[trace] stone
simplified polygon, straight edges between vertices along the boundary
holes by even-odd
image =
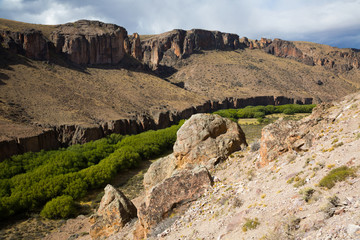
[[[199,29],[193,29],[188,31],[177,29],[172,31],[157,35],[157,36],[141,41],[143,62],[152,68],[157,69],[159,65],[170,66],[175,66],[178,60],[190,55],[199,50],[224,50],[231,49],[231,50],[240,48],[239,36],[235,34],[225,33],[217,31],[211,31]]]
[[[261,160],[260,165],[263,166],[267,165],[270,162],[276,159],[280,155],[288,151],[289,149],[288,142],[287,144],[286,140],[289,136],[289,132],[298,127],[298,122],[294,121],[279,120],[275,122],[266,126],[262,130],[262,134],[260,144],[260,152]]]
[[[138,210],[138,215],[141,227],[144,230],[145,236],[149,233],[151,228],[157,224],[169,215],[172,209],[178,205],[186,202],[195,200],[203,194],[207,188],[211,186],[213,182],[208,170],[204,167],[197,167],[190,170],[186,169],[177,171],[170,177],[165,179],[153,187],[147,195],[144,202]]]
[[[41,31],[36,30],[32,29],[27,29],[26,31],[20,32],[4,31],[0,31],[1,41],[5,47],[5,48],[9,49],[12,53],[22,54],[29,58],[36,60],[49,60],[49,50],[48,43]]]
[[[352,224],[348,224],[347,229],[347,233],[350,235],[360,235],[360,226],[358,225]]]
[[[125,40],[127,37],[127,32],[125,28],[112,24],[108,24],[97,21],[80,20],[73,23],[69,23],[57,26],[56,30],[51,33],[50,38],[58,53],[64,53],[68,58],[68,59],[77,64],[117,64],[122,60],[125,54]]]
[[[158,160],[151,164],[148,170],[144,176],[143,184],[144,184],[145,191],[148,192],[154,186],[165,179],[169,177],[171,177],[172,173],[176,170],[175,158],[173,154],[171,154]]]
[[[105,188],[105,193],[100,203],[97,213],[90,217],[90,221],[93,225],[91,227],[90,231],[90,235],[92,239],[105,239],[114,234],[118,232],[132,219],[137,217],[137,209],[129,199],[120,191],[116,189],[109,184]]]
[[[220,160],[224,160],[232,153],[242,149],[247,146],[245,135],[240,126],[236,123],[228,119],[219,116],[215,114],[195,114],[188,120],[182,126],[177,133],[177,139],[173,148],[174,152],[173,153],[176,159],[176,166],[179,168],[187,164],[198,164],[202,163],[204,164],[211,159],[216,158]]]

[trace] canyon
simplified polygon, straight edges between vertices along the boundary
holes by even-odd
[[[98,21],[80,20],[76,22],[39,28],[14,30],[8,29],[0,29],[0,48],[3,58],[0,69],[1,85],[0,120],[2,136],[0,142],[1,159],[29,151],[48,150],[98,139],[112,133],[133,134],[152,129],[164,128],[195,113],[210,112],[225,108],[237,108],[249,105],[259,105],[296,103],[305,104],[333,100],[359,89],[359,51],[352,49],[340,49],[317,44],[271,39],[252,40],[233,34],[197,29],[187,30],[175,30],[158,35],[142,36],[136,33],[128,35],[126,29],[117,25],[104,23]],[[261,64],[270,67],[265,71],[258,68]]]

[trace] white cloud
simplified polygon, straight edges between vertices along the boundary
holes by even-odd
[[[234,33],[252,38],[268,37],[273,38],[277,37],[292,40],[297,39],[301,40],[333,42],[332,36],[339,38],[338,32],[346,28],[346,40],[355,39],[356,33],[351,33],[351,29],[359,29],[360,23],[360,0],[254,0],[250,1],[246,0],[174,0],[170,1],[160,0],[105,0],[101,1],[91,0],[86,1],[72,0],[0,0],[0,16],[21,21],[48,24],[64,23],[81,19],[96,19],[117,24],[125,27],[130,33],[135,32],[142,34],[149,34],[165,32],[177,28],[187,29],[200,28]]]

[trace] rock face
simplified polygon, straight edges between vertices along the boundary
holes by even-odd
[[[176,159],[176,166],[181,167],[187,164],[194,164],[203,163],[215,158],[219,160],[222,160],[226,158],[232,153],[241,149],[247,145],[244,133],[238,124],[228,119],[223,118],[217,115],[203,114],[197,114],[192,116],[189,120],[187,120],[177,133],[177,140],[174,146],[174,155]]]
[[[151,164],[148,170],[144,176],[144,182],[143,180],[145,191],[149,192],[153,186],[167,178],[170,177],[175,170],[176,168],[175,160],[176,160],[173,154],[171,154],[167,156],[162,158]]]
[[[175,65],[176,61],[193,53],[200,50],[212,50],[217,49],[221,50],[232,49],[237,49],[240,47],[239,40],[239,36],[235,34],[225,33],[217,31],[210,31],[197,29],[187,31],[183,30],[175,30],[165,33],[156,36],[142,41],[141,43],[142,49],[143,62],[151,67],[155,70],[159,65],[170,66]]]
[[[262,135],[260,145],[260,156],[261,158],[260,165],[264,166],[273,161],[279,156],[289,151],[303,152],[308,151],[316,139],[312,132],[321,128],[321,124],[329,123],[335,120],[337,116],[336,113],[334,116],[326,114],[326,110],[330,108],[331,104],[321,104],[314,109],[312,115],[300,121],[288,121],[281,119],[273,123],[268,125],[262,129]]]
[[[110,236],[117,232],[128,222],[133,218],[137,217],[137,209],[129,199],[120,191],[116,189],[112,186],[108,184],[105,188],[105,193],[102,199],[97,213],[90,218],[90,222],[93,224],[90,230],[90,235],[92,239],[105,239]]]
[[[29,58],[36,60],[49,60],[49,50],[48,43],[41,31],[30,29],[23,32],[0,31],[0,37],[1,35],[0,41],[4,43],[2,44],[13,53],[22,54]]]
[[[212,179],[207,169],[203,167],[197,167],[191,170],[182,170],[174,173],[171,177],[167,178],[160,183],[154,186],[147,195],[145,201],[141,206],[138,212],[140,223],[144,230],[145,234],[149,233],[150,229],[166,217],[174,207],[178,204],[184,203],[188,201],[195,200],[203,194],[206,188],[212,185]]]
[[[53,31],[50,37],[51,41],[53,42],[58,53],[65,53],[71,61],[77,64],[116,64],[120,62],[124,56],[125,52],[124,45],[124,41],[127,36],[127,31],[123,28],[114,24],[108,24],[96,21],[81,20],[76,22],[57,26],[57,30]]]

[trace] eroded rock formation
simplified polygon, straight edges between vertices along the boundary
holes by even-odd
[[[90,235],[92,239],[106,239],[110,236],[116,233],[123,228],[126,223],[137,216],[137,209],[129,199],[120,191],[116,189],[112,186],[108,184],[105,188],[105,193],[101,201],[98,209],[96,214],[90,217],[90,221],[93,225],[91,227],[90,231]]]
[[[202,195],[207,187],[212,186],[212,179],[207,169],[203,167],[197,167],[191,170],[182,170],[174,173],[171,177],[167,178],[152,188],[147,195],[144,202],[141,206],[138,212],[139,220],[141,225],[144,230],[145,236],[149,233],[150,229],[166,217],[177,204],[182,204],[196,199]]]
[[[174,146],[174,155],[176,159],[176,166],[180,168],[187,164],[194,164],[205,163],[212,159],[216,159],[216,161],[224,160],[232,153],[242,149],[247,146],[245,135],[238,124],[230,120],[217,115],[205,114],[196,114],[186,121],[182,127],[177,131],[177,140]]]
[[[48,43],[41,31],[30,29],[23,32],[0,31],[0,37],[1,35],[0,41],[4,47],[14,53],[22,54],[29,58],[36,60],[49,60],[49,50]]]
[[[112,24],[108,24],[97,21],[80,20],[76,22],[60,25],[58,25],[56,30],[50,35],[50,40],[53,42],[58,53],[65,53],[71,61],[77,64],[116,64],[120,62],[124,56],[125,52],[124,45],[124,41],[127,36],[127,32],[125,28]]]
[[[210,31],[197,29],[187,31],[183,30],[175,30],[161,34],[145,40],[141,41],[143,62],[151,67],[155,70],[159,65],[170,66],[175,65],[178,59],[188,56],[193,53],[200,50],[212,50],[216,49],[221,50],[232,50],[240,48],[239,37],[237,34],[224,33],[217,31]]]
[[[281,119],[273,123],[268,125],[262,129],[262,135],[260,145],[260,156],[261,158],[260,165],[264,166],[278,157],[283,154],[290,151],[301,152],[308,151],[316,139],[312,133],[316,130],[317,131],[321,128],[321,124],[327,124],[335,120],[338,116],[335,110],[335,115],[329,115],[327,111],[332,105],[324,103],[317,106],[313,111],[312,115],[299,121],[289,121]]]

